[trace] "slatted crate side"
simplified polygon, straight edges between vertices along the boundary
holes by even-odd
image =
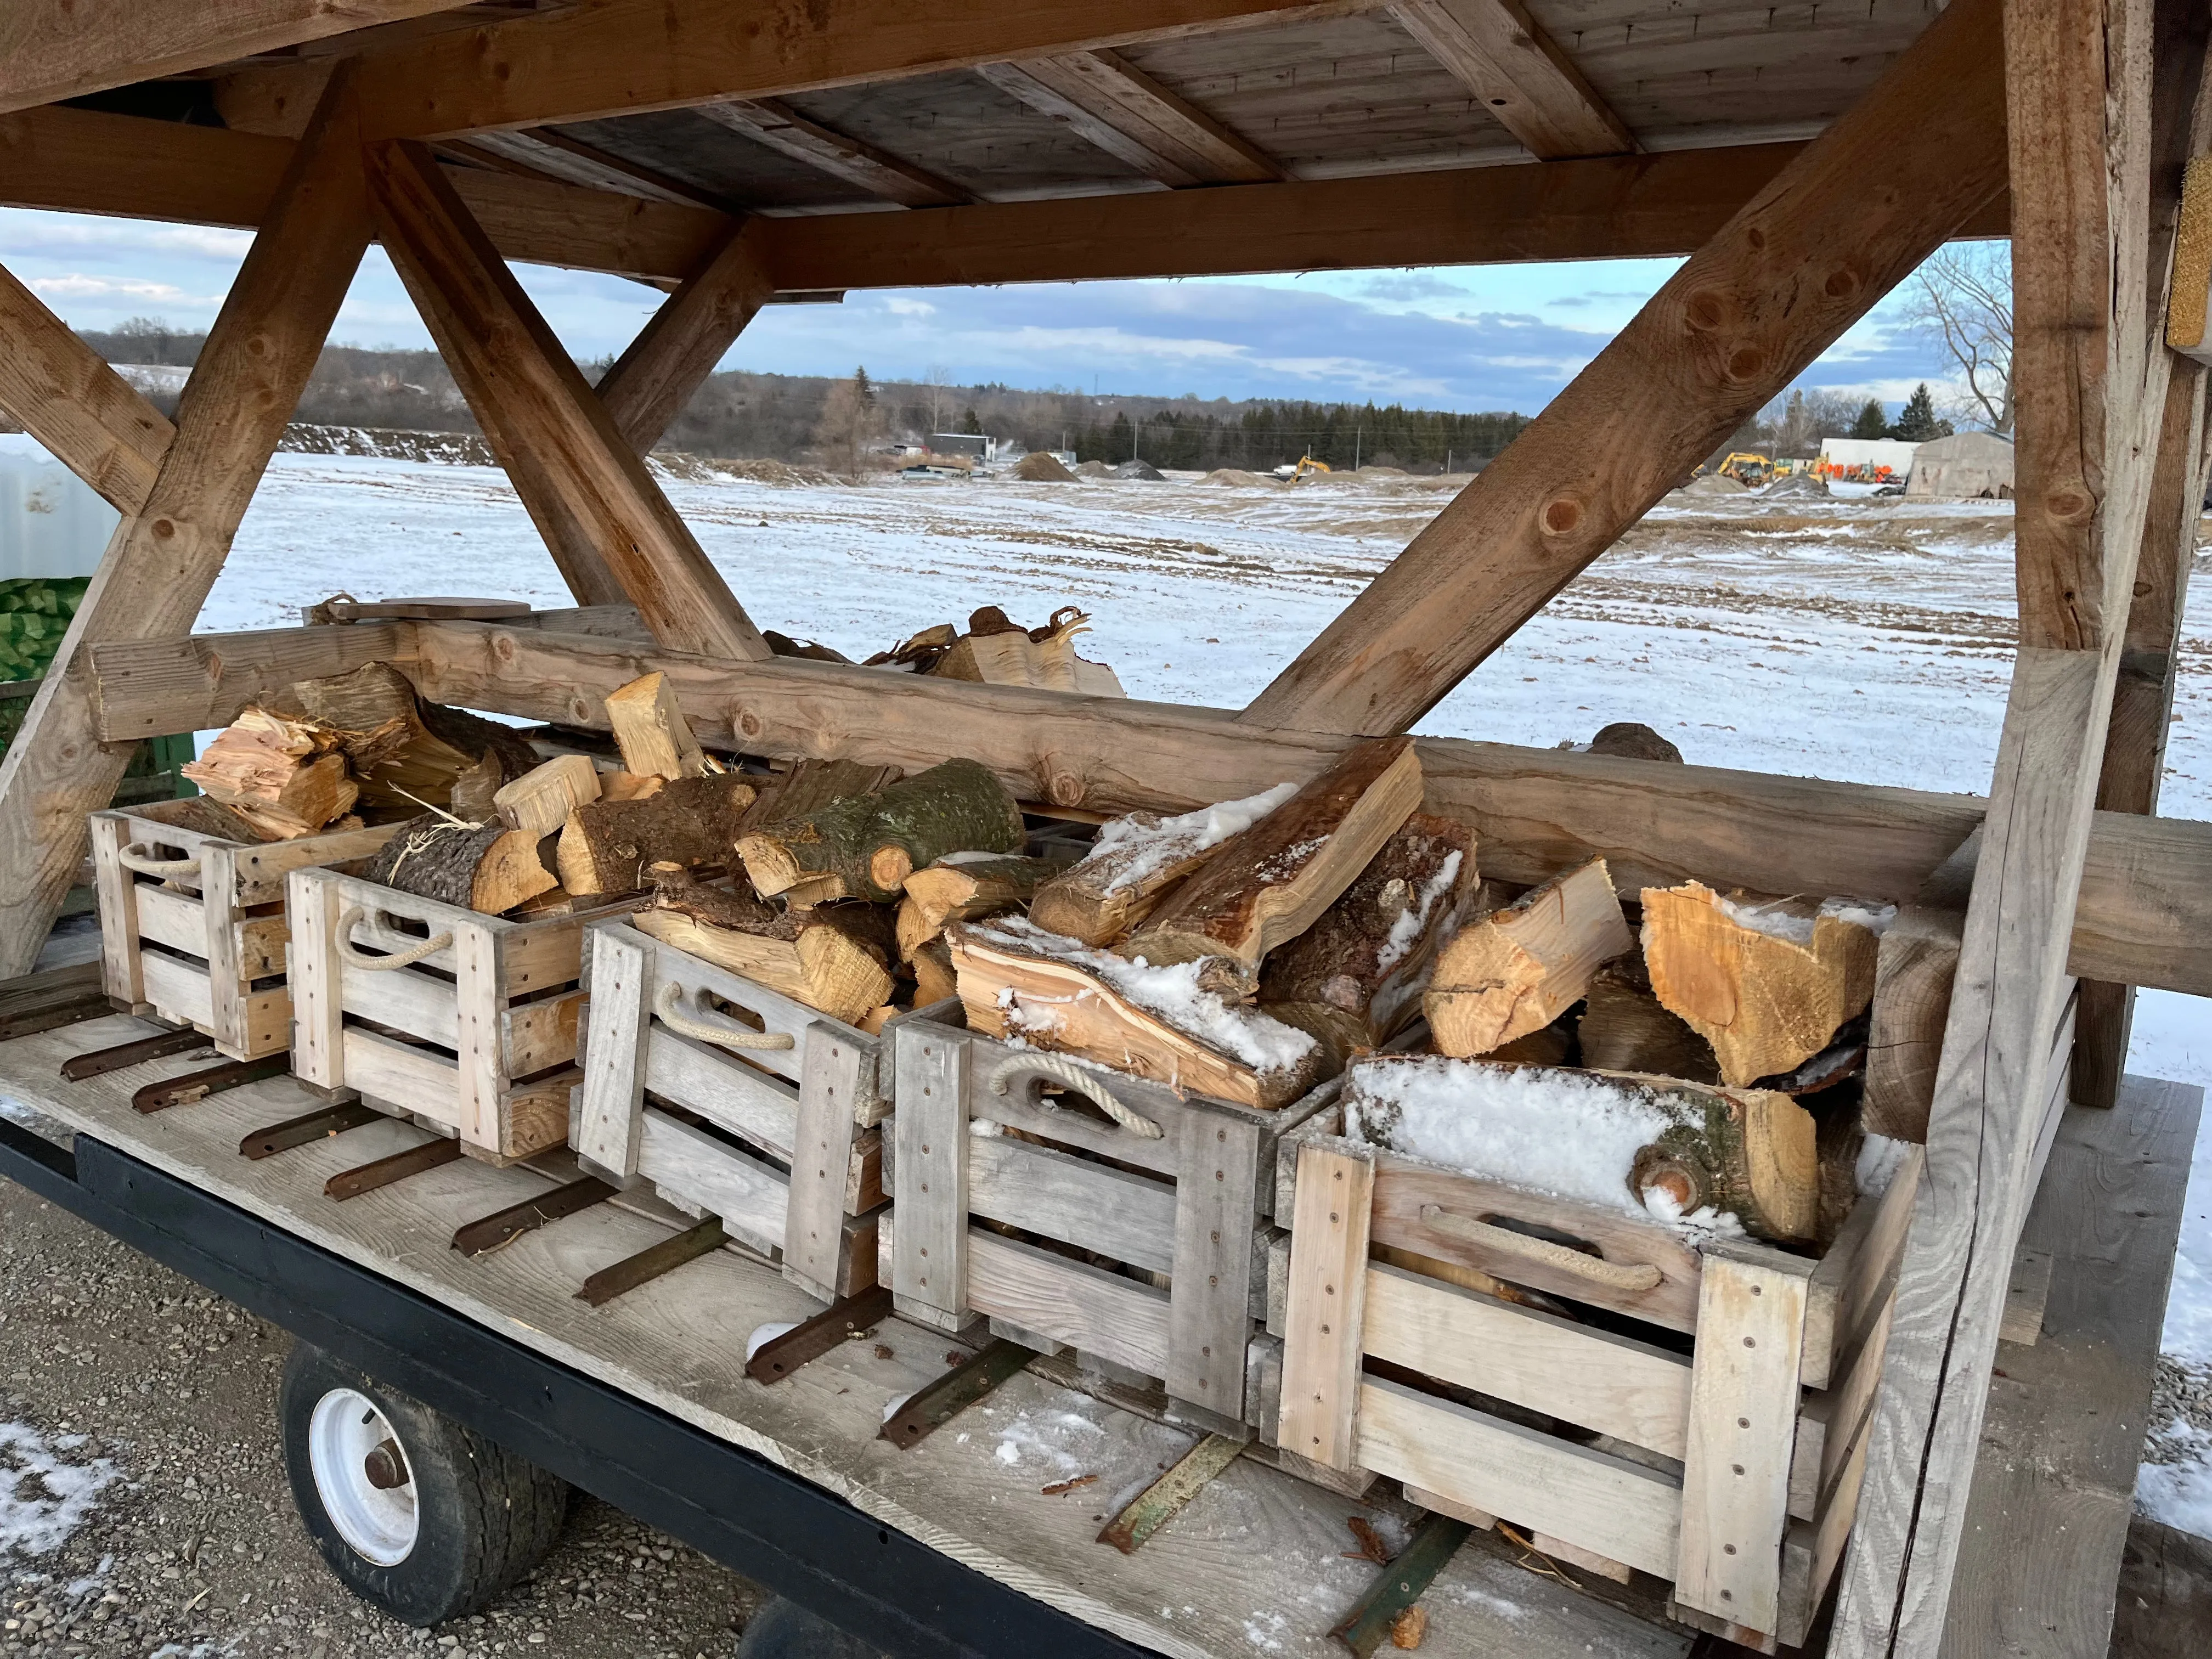
[[[167,821],[181,805],[173,803],[93,814],[90,823],[102,929],[103,979],[111,997],[205,1030],[228,1057],[245,1060],[281,1051],[290,1042],[290,1000],[286,988],[265,982],[287,976],[287,926],[281,907],[285,872],[311,865],[349,866],[374,854],[397,826],[345,831],[265,845],[229,841]]]
[[[1033,1095],[1035,1054],[939,1021],[915,1018],[897,1030],[892,1171],[899,1224],[891,1284],[908,1315],[952,1330],[979,1317],[1158,1382],[1174,1400],[1241,1432],[1245,1425],[1247,1350],[1264,1302],[1275,1140],[1322,1106],[1322,1093],[1273,1114],[1190,1097],[1142,1079],[1101,1073],[1099,1083],[1161,1132],[1150,1137],[1080,1109],[1050,1109]],[[1075,1260],[1030,1238],[1096,1255],[1125,1271]],[[990,1223],[1019,1230],[1030,1239],[1005,1237]]]
[[[590,1008],[572,1136],[581,1163],[621,1185],[647,1179],[680,1204],[720,1215],[737,1237],[782,1265],[786,1276],[824,1300],[853,1294],[876,1283],[874,1212],[884,1201],[881,1126],[889,1096],[880,1040],[659,940],[617,917],[587,929],[584,969]],[[726,1008],[750,1012],[762,1031],[789,1036],[790,1048],[732,1050],[711,1040],[715,1030],[752,1035]],[[745,1146],[690,1127],[647,1102],[649,1096],[697,1115]]]
[[[579,980],[583,927],[591,915],[620,914],[620,905],[583,915],[514,922],[398,891],[337,871],[308,868],[291,872],[287,908],[292,935],[295,1073],[323,1091],[355,1090],[373,1103],[455,1130],[469,1154],[493,1163],[508,1163],[561,1146],[568,1133],[568,1097],[585,1000]],[[441,941],[416,958],[387,969],[371,964]]]

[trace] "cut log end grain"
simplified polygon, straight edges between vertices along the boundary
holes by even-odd
[[[657,887],[653,902],[633,918],[637,927],[684,951],[755,981],[851,1024],[890,998],[888,918],[871,905],[830,906],[794,917],[741,891],[691,883],[668,883]]]
[[[252,707],[216,738],[199,758],[179,769],[206,794],[242,815],[263,840],[292,839],[314,834],[351,811],[359,794],[344,752],[345,739],[357,736],[313,720],[302,721]]]
[[[1066,860],[1011,855],[990,858],[961,857],[907,875],[899,913],[897,936],[902,959],[910,959],[923,943],[939,937],[946,925],[954,921],[975,920],[1023,905],[1046,884],[1069,867]]]
[[[558,886],[557,879],[545,869],[539,856],[540,838],[527,831],[510,830],[502,823],[476,826],[426,817],[403,826],[362,871],[364,879],[422,897],[488,914],[501,914]]]
[[[1442,951],[1423,1004],[1440,1053],[1462,1057],[1485,1054],[1549,1025],[1580,999],[1603,963],[1635,948],[1604,860],[1595,858],[1532,889],[1511,904],[1465,927]]]
[[[576,807],[600,798],[600,775],[587,756],[571,754],[553,757],[522,776],[503,784],[493,796],[494,809],[508,827],[544,836],[559,832]]]
[[[737,821],[756,796],[751,785],[723,775],[673,781],[647,799],[621,801],[598,800],[576,808],[562,831],[557,858],[561,884],[573,894],[611,894],[633,891],[646,884],[646,871],[653,863],[669,862],[687,868],[724,861]]]
[[[1725,897],[1694,881],[1673,888],[1644,890],[1643,953],[1655,996],[1712,1045],[1723,1081],[1739,1085],[1791,1071],[1828,1046],[1840,1026],[1868,1007],[1874,990],[1878,950],[1876,932],[1828,904],[1808,899],[1757,900],[1738,894]]]

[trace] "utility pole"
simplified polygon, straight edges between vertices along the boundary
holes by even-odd
[[[1359,465],[1360,445],[1363,428],[1356,424],[1355,430],[1355,441],[1354,471],[1358,471]]]

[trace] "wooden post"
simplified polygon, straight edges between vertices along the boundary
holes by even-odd
[[[720,658],[762,659],[769,649],[564,349],[527,298],[430,153],[418,143],[373,146],[369,162],[381,238],[491,444],[535,515],[542,501],[558,500],[662,645]],[[578,594],[598,592],[600,579],[580,570],[568,577]],[[539,524],[556,556],[565,550],[557,524]]]
[[[10,274],[0,269],[0,405],[85,482],[125,514],[135,514],[143,505],[175,431],[170,422]]]
[[[173,439],[138,513],[123,520],[0,773],[0,978],[28,973],[87,847],[86,814],[107,805],[128,762],[128,748],[102,749],[97,739],[87,649],[94,641],[172,635],[189,632],[311,371],[371,234],[353,99],[342,75],[325,98],[226,300],[181,398]]]
[[[2208,23],[2202,6],[2154,0],[2008,0],[2004,40],[2014,238],[2015,368],[2019,389],[2017,540],[2021,638],[1931,1113],[1925,1177],[1917,1194],[1831,1652],[1840,1659],[1935,1659],[1942,1643],[2015,1247],[2034,1188],[2047,1116],[2051,1042],[2068,995],[2066,957],[2166,398],[2170,355],[2150,335],[2150,318],[2163,315],[2166,259],[2152,247],[2153,137],[2186,128],[2186,111],[2154,107],[2152,64],[2185,64],[2193,90]]]
[[[1486,471],[1478,476],[1240,716],[1251,725],[1380,734],[1407,730],[1836,338],[2005,186],[2000,0],[1955,0],[1862,99],[1727,223]]]

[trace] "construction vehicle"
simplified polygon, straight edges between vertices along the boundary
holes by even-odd
[[[1291,482],[1297,482],[1310,475],[1331,473],[1332,469],[1328,465],[1314,459],[1310,453],[1303,456],[1295,465],[1286,464],[1273,469],[1273,476]]]
[[[1750,488],[1761,487],[1778,474],[1772,458],[1757,453],[1736,452],[1728,455],[1720,465],[1718,471]]]

